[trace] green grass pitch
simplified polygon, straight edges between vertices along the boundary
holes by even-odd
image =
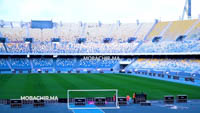
[[[128,95],[132,96],[133,92],[145,92],[148,96],[149,100],[159,99],[163,99],[163,95],[170,95],[187,94],[189,97],[189,99],[200,99],[200,87],[170,82],[152,79],[140,77],[124,75],[125,74],[0,74],[0,99],[6,99],[19,98],[22,96],[57,96],[61,98],[67,98],[67,89],[118,89],[119,93],[119,96],[124,96]]]

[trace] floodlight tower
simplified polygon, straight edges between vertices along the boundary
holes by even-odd
[[[181,19],[182,20],[184,20],[185,13],[187,15],[188,19],[191,19],[191,0],[186,0],[185,3],[182,16]]]

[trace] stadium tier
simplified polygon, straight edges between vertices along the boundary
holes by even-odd
[[[139,47],[138,48],[136,52],[141,53],[184,53],[199,52],[200,50],[200,41],[189,40],[187,41],[180,41],[182,42],[178,41],[179,42],[175,41],[162,41],[157,43],[149,42],[145,42]]]
[[[3,58],[0,59],[1,61],[0,69],[7,69],[11,70],[20,71],[18,70],[25,71],[32,70],[36,72],[39,71],[45,71],[47,70],[53,72],[53,70],[58,71],[82,70],[82,71],[86,69],[91,70],[97,71],[97,69],[107,70],[111,71],[109,70],[115,66],[119,61],[119,59],[93,59],[75,58],[48,58],[44,57],[40,58],[41,57],[35,58],[16,58],[16,55],[15,57]]]
[[[200,77],[200,60],[198,59],[184,59],[176,58],[172,59],[166,58],[137,58],[139,59],[134,58],[130,60],[130,59],[126,58],[120,59],[116,58],[112,59],[88,59],[78,57],[68,58],[51,58],[45,57],[39,58],[41,57],[35,58],[15,58],[16,56],[15,57],[3,58],[0,59],[1,63],[0,65],[0,69],[3,73],[4,70],[10,71],[8,70],[19,71],[23,71],[27,73],[28,71],[32,70],[33,72],[37,72],[41,71],[43,72],[47,71],[51,73],[61,71],[61,72],[74,71],[86,71],[84,72],[90,71],[97,72],[104,71],[113,72],[111,71],[117,72],[115,71],[120,72],[117,70],[123,70],[123,69],[127,72],[129,71],[134,72],[136,68],[138,70],[155,71],[162,71],[162,73],[170,72],[174,72],[176,75],[178,71],[179,72],[185,73],[187,74],[180,74],[180,76],[186,75],[189,76],[193,77],[194,74]]]
[[[200,19],[195,19],[193,20],[174,21],[162,22],[157,20],[151,23],[126,23],[110,24],[84,23],[62,23],[64,24],[54,23],[54,27],[45,28],[45,26],[38,28],[33,28],[31,22],[27,22],[24,26],[4,26],[0,28],[0,56],[1,60],[0,71],[9,71],[13,72],[17,71],[36,72],[51,72],[88,71],[99,72],[103,70],[105,71],[114,72],[134,71],[136,69],[142,69],[167,71],[184,72],[184,73],[191,72],[190,77],[194,74],[199,74],[200,65],[199,64],[199,58],[178,58],[172,59],[167,56],[172,53],[174,55],[188,55],[192,54],[199,55],[200,49],[199,31],[200,27]],[[94,55],[101,56],[106,55],[110,56],[121,55],[123,56],[119,59],[84,59],[85,55]],[[140,55],[160,55],[160,53],[166,55],[166,58],[158,59],[160,58],[151,58],[141,59]],[[123,55],[129,55],[128,57],[124,57]],[[21,55],[23,56],[16,56]]]
[[[58,53],[169,53],[200,52],[200,46],[199,33],[198,31],[200,24],[199,18],[194,20],[175,21],[167,22],[161,22],[155,21],[155,23],[126,24],[103,24],[100,26],[96,24],[91,24],[85,23],[81,25],[79,24],[64,24],[55,26],[51,29],[38,29],[27,27],[4,27],[0,28],[1,37],[6,38],[6,41],[0,43],[0,53],[35,53],[33,54],[40,53],[38,54],[47,53],[51,54]],[[30,37],[33,41],[28,43],[24,40]],[[53,41],[52,38],[56,38],[60,41]]]
[[[152,69],[166,71],[172,70],[170,71],[182,71],[194,73],[193,71],[198,71],[196,72],[200,71],[200,60],[194,59],[163,59],[149,58],[151,59],[147,58],[145,59],[139,58],[141,59],[137,59],[134,63],[133,62],[131,66],[132,68],[145,69]]]
[[[56,43],[46,42],[43,42],[39,43],[33,43],[32,46],[32,53],[133,53],[134,49],[137,47],[138,43],[112,43],[108,44],[104,43],[85,43],[81,44],[69,43]]]

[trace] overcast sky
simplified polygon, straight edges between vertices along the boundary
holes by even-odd
[[[71,22],[76,22],[80,21],[87,22],[96,22],[100,21],[104,23],[111,23],[115,22],[119,20],[123,23],[135,23],[137,19],[143,22],[152,22],[156,19],[161,19],[162,21],[171,20],[178,20],[182,14],[184,5],[186,0],[0,0],[0,20],[15,21],[29,21],[32,19],[43,20],[47,19],[48,20],[58,21]],[[200,12],[200,0],[192,0],[192,17],[197,19]]]

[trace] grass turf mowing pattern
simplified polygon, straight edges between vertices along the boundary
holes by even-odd
[[[67,89],[118,89],[119,93],[119,96],[124,96],[128,95],[132,96],[133,92],[139,92],[137,93],[143,92],[147,93],[149,99],[163,99],[163,95],[170,95],[187,94],[189,97],[189,99],[200,99],[200,87],[182,84],[164,81],[140,77],[132,76],[121,74],[0,74],[0,98],[20,98],[20,96],[57,96],[61,98],[66,98]]]

